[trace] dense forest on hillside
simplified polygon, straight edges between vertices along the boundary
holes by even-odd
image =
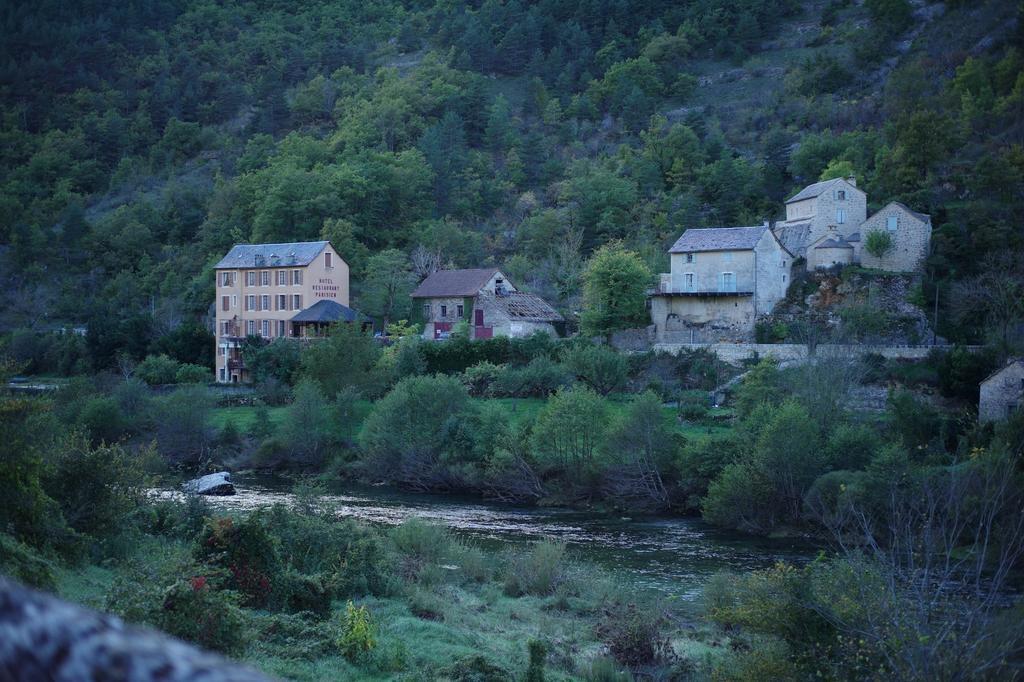
[[[1024,667],[1024,419],[1013,357],[1024,350],[1024,7],[1019,1],[921,0],[369,0],[130,0],[120,3],[43,1],[0,5],[0,491],[0,574],[291,679],[510,680],[1019,680]],[[874,211],[894,199],[932,217],[931,250],[921,272],[893,274],[852,265],[796,275],[776,315],[757,321],[756,341],[805,343],[805,359],[735,358],[708,348],[622,352],[604,336],[648,323],[647,291],[667,265],[666,249],[688,227],[755,224],[781,217],[785,199],[807,183],[854,175]],[[329,239],[351,267],[353,306],[388,325],[385,340],[354,324],[336,324],[317,342],[248,337],[240,348],[252,385],[212,384],[214,265],[234,243]],[[471,339],[464,321],[443,341],[426,341],[409,321],[411,288],[439,267],[500,266],[520,288],[542,295],[566,316],[569,336]],[[351,491],[380,490],[424,494],[468,516],[512,509],[538,532],[483,537],[413,518],[395,526],[352,519]],[[662,588],[619,571],[627,558],[656,566],[650,528],[665,529],[676,578]],[[236,472],[239,507],[207,502],[185,480],[209,472]],[[711,578],[711,533],[723,543],[765,542]],[[607,572],[575,553],[585,544],[616,549]],[[893,345],[929,338],[931,323],[949,344],[893,354]],[[613,523],[616,537],[578,533],[585,514]],[[540,514],[549,510],[576,540],[560,543]],[[291,489],[258,490],[252,482],[265,476]],[[36,663],[37,641],[24,637],[25,659]],[[838,300],[823,314],[808,301]],[[768,546],[800,547],[780,558]]]
[[[16,330],[13,354],[41,371],[66,372],[111,367],[119,349],[140,359],[150,352],[171,352],[187,363],[211,362],[200,323],[213,298],[212,264],[235,242],[329,238],[352,266],[354,305],[373,315],[400,319],[407,299],[373,295],[385,279],[411,287],[430,267],[499,264],[520,284],[549,298],[571,317],[578,310],[582,267],[594,248],[617,239],[641,254],[653,273],[666,269],[665,249],[685,227],[757,223],[781,215],[781,201],[796,188],[823,177],[855,173],[874,207],[895,198],[933,216],[935,236],[919,301],[929,309],[938,295],[940,334],[971,342],[1019,321],[1020,252],[1024,251],[1024,58],[1018,6],[1008,2],[914,4],[905,0],[627,2],[620,0],[463,3],[379,0],[369,3],[206,2],[199,0],[142,0],[112,7],[100,2],[8,4],[0,12],[0,228],[5,330]],[[1008,285],[1004,298],[975,297],[967,307],[954,305],[978,278]],[[89,325],[88,339],[39,342],[35,333],[66,324]]]

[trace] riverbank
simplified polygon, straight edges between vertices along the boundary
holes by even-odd
[[[628,679],[627,664],[637,673],[665,676],[700,670],[705,676],[731,656],[730,639],[673,600],[662,599],[586,562],[565,542],[524,537],[520,543],[485,543],[489,531],[456,533],[418,518],[385,528],[362,520],[337,519],[331,497],[290,499],[296,511],[286,511],[282,505],[246,510],[208,507],[202,500],[155,502],[152,520],[124,554],[98,564],[58,570],[57,592],[65,598],[170,631],[289,680],[474,679],[519,680],[531,665],[527,643],[544,649],[540,664],[547,680]],[[368,627],[363,640],[351,627],[352,609],[364,614]],[[266,583],[241,578],[258,574]],[[580,529],[564,524],[570,534]],[[493,516],[491,530],[501,523]]]
[[[591,510],[528,507],[488,502],[470,496],[417,494],[382,486],[370,486],[352,482],[335,481],[318,484],[318,498],[335,518],[356,520],[387,529],[414,518],[438,524],[491,550],[520,549],[538,541],[551,540],[564,544],[572,555],[616,576],[632,590],[648,590],[690,604],[691,611],[698,608],[701,585],[719,570],[749,571],[767,568],[781,561],[800,564],[814,557],[820,546],[800,538],[764,538],[715,528],[697,518],[659,515],[623,515]],[[277,505],[292,507],[302,504],[306,480],[271,474],[239,474],[232,477],[237,491],[234,496],[208,498],[209,507],[231,513],[249,512]],[[176,490],[157,491],[164,498],[185,499]]]

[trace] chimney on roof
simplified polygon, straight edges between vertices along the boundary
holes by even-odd
[[[855,187],[857,186],[857,182],[855,176],[852,175],[845,178],[848,183]]]

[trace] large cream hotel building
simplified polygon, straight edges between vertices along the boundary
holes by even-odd
[[[267,339],[304,337],[309,326],[292,321],[300,313],[307,311],[303,319],[309,319],[308,310],[313,307],[338,309],[336,305],[318,303],[329,302],[348,308],[349,302],[349,267],[328,241],[272,244],[236,245],[216,266],[216,378],[218,382],[247,382],[250,377],[241,354],[241,343],[249,336],[259,336]]]

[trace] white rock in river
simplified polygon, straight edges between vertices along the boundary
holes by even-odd
[[[230,481],[230,476],[229,472],[217,472],[200,477],[187,482],[182,485],[185,492],[204,495],[231,495],[235,494],[235,489],[233,485]]]

